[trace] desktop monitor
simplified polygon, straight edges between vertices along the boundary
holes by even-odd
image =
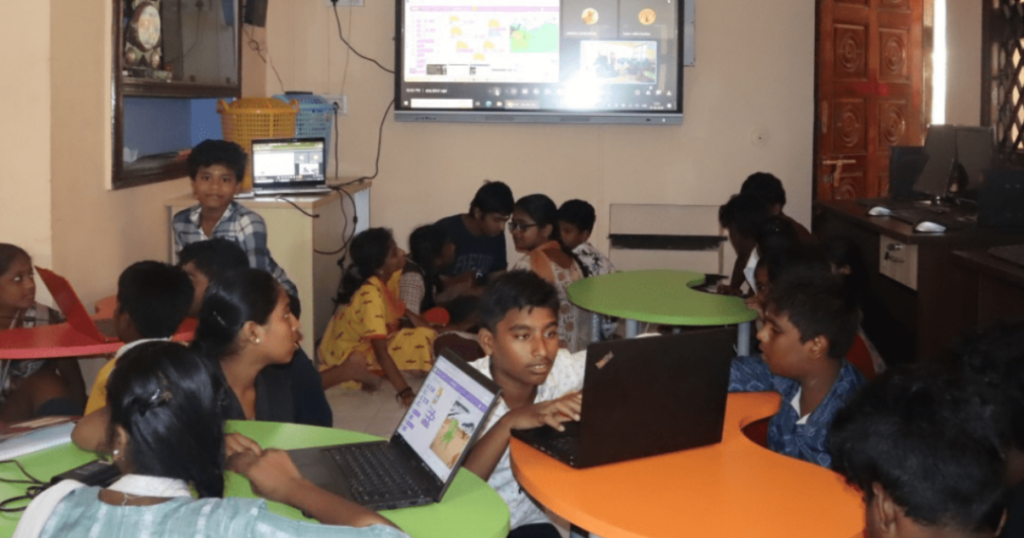
[[[931,125],[928,130],[924,148],[927,160],[914,186],[914,190],[933,199],[944,198],[948,192],[951,174],[956,157],[956,128],[951,125]]]
[[[682,122],[683,23],[685,12],[682,0],[397,0],[395,119],[401,121],[602,123],[678,124]]]
[[[915,184],[928,159],[921,146],[894,146],[890,148],[889,179],[889,194],[891,198],[904,200],[915,198],[914,193]]]
[[[971,196],[977,192],[985,177],[993,168],[995,152],[993,131],[991,127],[956,127],[956,155],[965,177],[963,191],[958,194]]]

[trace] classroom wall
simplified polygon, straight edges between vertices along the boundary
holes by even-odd
[[[112,8],[109,0],[78,0],[74,2],[63,2],[51,15],[52,49],[62,53],[52,55],[51,87],[52,133],[51,139],[53,256],[55,269],[70,280],[87,306],[96,300],[115,293],[117,277],[124,268],[136,261],[147,259],[166,260],[168,245],[167,218],[162,201],[189,191],[186,179],[115,191],[109,190],[111,169],[110,79],[111,63],[111,26]]]
[[[466,209],[473,193],[485,177],[508,182],[517,196],[543,191],[557,202],[573,197],[587,198],[599,211],[594,243],[606,249],[608,204],[613,203],[723,204],[748,174],[763,169],[782,177],[788,192],[787,212],[809,226],[812,180],[815,7],[814,1],[752,2],[741,0],[696,0],[696,67],[685,69],[684,126],[496,125],[395,123],[389,115],[384,124],[380,172],[372,187],[372,225],[392,227],[401,240],[417,225]],[[347,94],[349,113],[340,120],[340,175],[346,179],[373,173],[378,127],[393,93],[391,76],[346,51],[339,39],[333,12],[324,2],[270,2],[267,27],[254,35],[264,44],[284,84],[249,51],[244,68],[257,61],[263,68],[244,73],[245,91],[307,90],[323,94]],[[363,8],[339,8],[347,39],[362,53],[393,67],[394,2],[369,0]],[[756,131],[767,142],[752,142]]]
[[[0,1],[0,74],[0,96],[4,104],[0,137],[0,241],[18,244],[32,255],[36,264],[47,266],[52,265],[50,185],[51,168],[49,146],[51,127],[50,94],[50,29],[46,22],[50,16],[50,2]]]
[[[983,3],[975,0],[946,0],[947,14],[947,46],[948,50],[946,124],[980,126],[981,110],[981,95],[982,13]]]

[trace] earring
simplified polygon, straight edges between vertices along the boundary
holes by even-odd
[[[120,454],[120,452],[118,449],[114,449],[112,452],[112,458],[113,460],[117,460]]]
[[[258,337],[253,340],[253,341],[255,345],[260,345],[261,343],[261,339]]]

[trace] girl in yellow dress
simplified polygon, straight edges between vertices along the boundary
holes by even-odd
[[[397,284],[406,261],[404,251],[397,246],[389,229],[371,228],[357,235],[352,242],[350,252],[352,263],[345,271],[338,302],[347,304],[339,306],[326,331],[319,347],[319,365],[325,389],[348,380],[361,381],[364,388],[375,388],[374,377],[363,375],[367,372],[387,378],[397,391],[396,397],[406,406],[410,405],[415,395],[400,370],[429,371],[433,363],[433,342],[437,333],[417,315],[406,311],[405,305],[398,297]],[[403,329],[398,325],[403,318],[408,319],[414,327]]]

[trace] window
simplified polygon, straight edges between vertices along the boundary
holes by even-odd
[[[1024,164],[1024,0],[986,0],[986,7],[983,17],[983,62],[987,76],[983,81],[982,93],[983,119],[987,125],[994,126],[997,149],[1009,162]]]

